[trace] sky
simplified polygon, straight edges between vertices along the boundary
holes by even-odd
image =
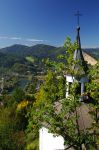
[[[74,14],[79,10],[82,15],[80,18],[80,25],[81,29],[80,33],[81,37],[81,43],[83,48],[88,47],[90,48],[95,47],[99,47],[99,0],[0,0],[0,48],[8,46],[15,44],[19,44],[31,46],[37,44],[44,44],[56,46],[61,46],[63,45],[66,38],[68,36],[70,37],[72,41],[75,41],[76,37],[77,18]]]

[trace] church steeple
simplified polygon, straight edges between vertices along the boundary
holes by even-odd
[[[74,59],[75,61],[79,61],[79,64],[82,68],[82,74],[86,74],[87,72],[87,68],[88,70],[86,62],[85,63],[84,58],[82,52],[81,46],[80,35],[80,31],[79,20],[79,16],[81,16],[81,13],[80,15],[78,11],[77,14],[74,15],[76,15],[78,19],[76,20],[78,20],[77,33],[76,41],[77,43],[77,48],[74,53]],[[76,66],[75,64],[73,68],[77,70],[79,69],[79,67],[76,63]]]
[[[74,52],[74,56],[73,60],[74,58],[74,63],[72,67],[73,70],[75,70],[75,72],[74,76],[70,75],[67,74],[66,77],[67,88],[66,92],[66,96],[67,98],[70,93],[70,87],[71,85],[74,81],[75,78],[76,80],[79,84],[78,91],[81,96],[80,100],[83,101],[84,99],[83,93],[85,92],[85,83],[86,83],[88,82],[87,73],[88,68],[86,62],[85,63],[81,47],[80,34],[79,18],[80,15],[78,11],[76,15],[77,17],[77,24],[78,22],[77,27],[77,34],[76,39],[77,47],[75,51]]]
[[[80,26],[78,26],[77,29],[77,39],[76,37],[78,48],[81,49],[81,45],[80,38]]]

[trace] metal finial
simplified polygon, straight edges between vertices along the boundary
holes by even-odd
[[[77,16],[77,24],[79,28],[79,17],[83,15],[79,13],[79,11],[77,11],[77,13],[74,15]]]

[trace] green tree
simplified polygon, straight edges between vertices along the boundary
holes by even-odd
[[[92,116],[94,121],[92,126],[91,129],[93,131],[94,139],[94,144],[97,149],[99,148],[97,148],[99,145],[99,141],[98,136],[99,138],[99,61],[96,62],[98,63],[93,66],[90,66],[89,75],[90,81],[88,85],[87,84],[87,89],[88,97],[89,97],[91,101],[90,108],[90,113]]]
[[[0,108],[0,150],[5,150],[3,149],[10,150],[14,150],[18,149],[19,150],[23,150],[25,146],[25,135],[24,131],[20,130],[21,127],[19,126],[22,124],[18,124],[19,120],[19,116],[16,115],[16,107],[14,104],[13,106],[4,108],[5,107]]]
[[[33,150],[32,149],[38,150],[38,141],[37,143],[39,136],[39,132],[38,132],[41,125],[38,121],[39,118],[43,115],[46,110],[47,109],[43,107],[46,105],[47,107],[48,105],[53,103],[57,101],[56,100],[60,97],[64,97],[62,96],[64,95],[62,90],[58,87],[58,83],[59,85],[60,83],[61,87],[65,86],[65,81],[61,82],[62,78],[62,77],[58,79],[55,73],[51,71],[48,71],[48,73],[45,80],[47,81],[41,86],[40,91],[35,94],[35,96],[36,102],[34,102],[32,107],[31,108],[28,113],[29,122],[27,130],[27,150],[29,149]],[[41,117],[42,122],[43,120],[43,118]],[[38,111],[35,110],[38,108]],[[31,149],[31,145],[33,146]],[[38,112],[39,110],[39,114]]]
[[[12,95],[14,99],[14,101],[18,103],[19,102],[20,102],[25,98],[25,94],[23,90],[21,88],[17,88],[13,91]]]
[[[29,95],[32,95],[36,93],[37,81],[38,80],[34,77],[32,77],[32,78],[25,88],[25,92]]]
[[[50,132],[54,133],[57,137],[57,135],[61,135],[64,139],[65,141],[65,145],[67,145],[70,147],[72,147],[77,150],[82,150],[82,144],[84,144],[85,145],[87,149],[91,149],[93,145],[93,139],[94,135],[89,133],[91,132],[90,131],[86,129],[87,130],[80,130],[79,124],[78,122],[79,118],[78,109],[82,104],[79,100],[80,99],[80,95],[76,92],[79,85],[76,79],[77,79],[81,78],[83,70],[83,69],[79,63],[79,61],[75,61],[73,58],[73,54],[74,52],[78,47],[77,43],[72,44],[70,39],[68,38],[66,42],[65,43],[66,51],[66,55],[64,56],[60,56],[58,57],[62,60],[66,59],[66,61],[54,62],[47,60],[47,64],[51,67],[52,65],[52,71],[48,72],[47,78],[46,79],[44,83],[41,87],[39,92],[36,95],[36,101],[28,114],[29,120],[28,130],[28,134],[32,132],[35,136],[35,131],[38,131],[38,129],[45,125],[49,127],[49,132]],[[72,75],[74,81],[71,87],[71,93],[66,99],[65,95],[66,83],[63,74],[67,73]],[[79,66],[77,70],[74,70],[73,67],[74,64]]]

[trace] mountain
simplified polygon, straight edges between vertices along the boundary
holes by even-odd
[[[56,50],[56,47],[48,45],[39,44],[31,47],[30,48],[31,55],[35,56],[39,58],[49,57],[53,57]]]
[[[5,54],[7,54],[14,55],[21,56],[26,53],[27,49],[28,51],[28,46],[20,45],[16,44],[14,45],[0,49],[0,53],[1,52]]]
[[[24,57],[28,55],[29,57],[29,55],[38,57],[39,58],[47,57],[51,55],[50,54],[54,53],[53,52],[56,48],[57,47],[46,45],[40,44],[29,47],[30,46],[21,45],[15,44],[17,45],[12,45],[12,46],[0,49],[0,53],[1,52],[5,54],[15,55],[19,57]]]
[[[0,52],[0,68],[4,67],[8,68],[12,66],[14,64],[18,62],[19,63],[23,62],[23,61],[22,57],[21,59],[18,57],[14,56],[4,53]]]
[[[48,58],[55,59],[56,56],[60,54],[64,54],[65,52],[65,48],[61,47],[56,47],[48,45],[40,44],[35,45],[30,47],[29,46],[21,45],[15,44],[17,45],[15,45],[8,47],[0,49],[0,53],[5,54],[7,57],[7,55],[12,56],[25,58],[27,56],[31,56],[36,57],[40,59],[50,57]],[[91,49],[86,49],[82,50],[87,54],[85,55],[90,55],[91,58],[91,56],[94,57],[95,59],[99,59],[99,48],[95,49],[93,49],[89,48]]]

